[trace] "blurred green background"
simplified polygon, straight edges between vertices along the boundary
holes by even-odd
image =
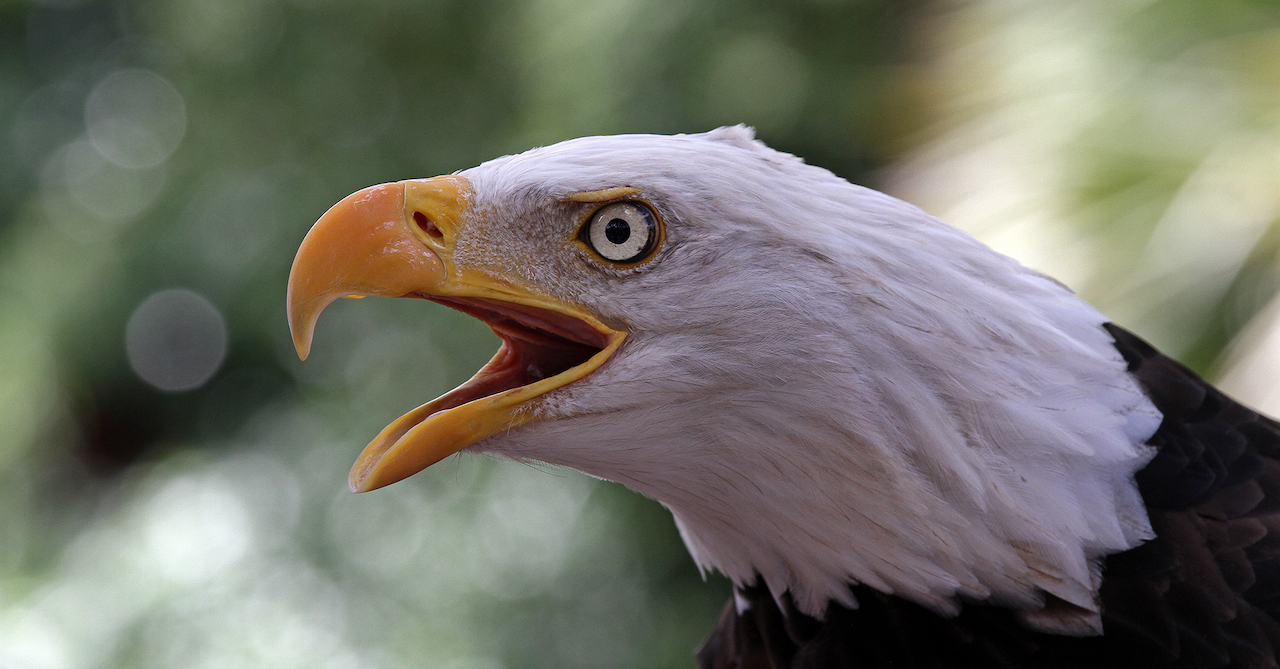
[[[1280,270],[1280,4],[1273,0],[531,0],[46,0],[0,0],[0,668],[286,667],[687,667],[729,590],[719,576],[703,583],[662,507],[618,487],[568,472],[461,455],[386,490],[358,496],[346,492],[345,471],[359,450],[387,421],[469,377],[498,346],[483,324],[418,300],[343,301],[325,312],[310,361],[297,362],[284,321],[284,285],[294,249],[311,223],[340,197],[372,183],[451,172],[506,153],[585,134],[694,131],[745,121],[767,142],[851,179],[904,197],[1073,287],[1113,317],[1260,408],[1280,414]]]

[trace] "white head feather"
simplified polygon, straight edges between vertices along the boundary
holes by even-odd
[[[1108,319],[1062,287],[904,202],[848,182],[756,141],[748,128],[732,127],[700,135],[590,137],[497,159],[462,173],[474,183],[473,220],[458,243],[458,260],[515,274],[632,332],[620,351],[592,375],[544,396],[536,409],[550,418],[480,443],[482,450],[564,465],[632,487],[669,507],[696,562],[748,585],[758,573],[776,596],[788,590],[801,611],[820,615],[830,600],[856,607],[847,585],[853,581],[911,599],[945,614],[958,611],[957,597],[986,600],[1034,613],[1049,593],[1086,611],[1085,621],[1028,620],[1052,631],[1095,632],[1099,557],[1133,547],[1153,534],[1132,476],[1150,457],[1145,443],[1160,421],[1101,326]],[[654,260],[629,271],[606,267],[563,243],[577,223],[562,203],[567,194],[621,186],[638,187],[666,221],[667,241]]]

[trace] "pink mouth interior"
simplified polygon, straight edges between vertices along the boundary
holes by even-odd
[[[587,361],[609,344],[609,337],[583,322],[568,316],[540,308],[479,298],[459,298],[422,295],[427,299],[450,307],[484,321],[504,341],[497,353],[473,378],[436,400],[432,414],[459,406],[471,401],[530,384],[559,374]]]

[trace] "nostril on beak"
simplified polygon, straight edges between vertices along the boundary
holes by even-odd
[[[414,212],[413,219],[418,228],[431,237],[439,239],[443,237],[443,233],[426,215],[421,212]]]

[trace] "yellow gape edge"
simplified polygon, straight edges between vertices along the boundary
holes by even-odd
[[[609,328],[580,307],[546,295],[511,278],[496,276],[454,264],[452,249],[465,222],[472,188],[463,176],[444,176],[372,186],[350,195],[332,207],[314,225],[301,244],[289,276],[287,313],[295,346],[302,360],[309,354],[316,320],[324,308],[338,298],[369,295],[434,299],[492,316],[489,323],[502,336],[499,318],[527,316],[529,322],[568,324],[556,331],[578,333],[571,341],[591,340],[589,350],[599,349],[588,359],[557,374],[514,387],[506,387],[519,360],[518,350],[507,340],[492,360],[464,384],[404,415],[386,427],[360,454],[349,475],[350,488],[361,493],[399,481],[480,440],[539,419],[527,404],[547,392],[584,377],[605,362],[621,345],[626,333]]]

